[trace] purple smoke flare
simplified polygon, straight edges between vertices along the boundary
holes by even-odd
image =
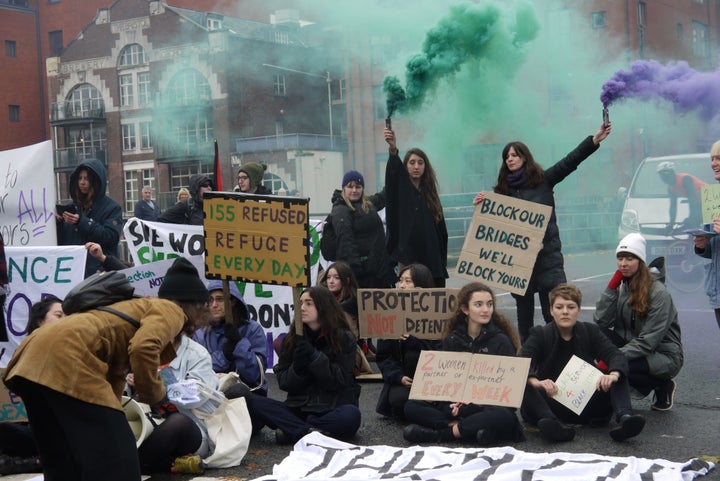
[[[619,100],[633,98],[645,101],[654,100],[663,100],[671,102],[676,112],[685,113],[692,111],[698,111],[702,119],[709,120],[720,113],[720,70],[709,72],[699,72],[693,69],[684,61],[672,62],[664,65],[654,60],[639,60],[632,63],[629,71],[619,70],[603,85],[600,99],[605,107],[610,105]]]

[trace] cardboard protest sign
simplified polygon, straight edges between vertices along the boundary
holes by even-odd
[[[476,206],[456,268],[456,275],[472,281],[476,281],[514,293],[524,295],[539,251],[542,247],[542,241],[553,209],[549,206],[492,193],[485,193],[485,200]]]
[[[578,357],[573,355],[555,382],[558,387],[558,393],[552,398],[576,414],[580,415],[596,390],[596,386],[598,379],[602,376],[602,372],[592,365]]]
[[[22,422],[28,420],[24,403],[16,394],[11,391],[3,384],[0,387],[0,422]],[[5,369],[0,369],[0,377],[4,377],[5,373]]]
[[[530,358],[476,354],[465,352],[431,351],[422,351],[416,369],[410,393],[410,399],[418,399],[430,401],[440,401],[461,402],[489,405],[494,405],[519,408],[521,404],[530,364]]]
[[[220,193],[212,192],[205,195],[203,200],[205,238],[206,278],[231,279],[268,284],[275,284],[299,287],[310,285],[310,259],[308,247],[308,232],[309,226],[308,199],[279,196],[264,196],[235,193]]]
[[[6,246],[53,246],[57,245],[55,210],[56,206],[55,179],[53,168],[52,142],[48,141],[20,148],[0,152],[0,232]]]
[[[701,187],[701,198],[702,220],[703,224],[712,224],[715,218],[720,217],[720,184],[706,184]]]
[[[434,289],[358,289],[358,317],[360,337],[364,338],[396,339],[401,338],[404,332],[421,339],[441,339],[443,330],[447,320],[456,309],[458,288],[436,288]]]

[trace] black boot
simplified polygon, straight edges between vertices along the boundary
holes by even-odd
[[[13,457],[6,455],[0,455],[0,475],[5,475],[25,473],[31,473],[42,472],[42,468],[38,457]]]

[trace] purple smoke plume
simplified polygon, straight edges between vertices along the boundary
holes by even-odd
[[[693,69],[684,61],[672,62],[664,65],[654,60],[639,60],[632,63],[629,71],[619,70],[603,85],[600,99],[605,107],[610,105],[619,100],[634,98],[646,101],[651,100],[665,100],[672,103],[676,111],[683,113],[698,111],[702,119],[709,120],[720,113],[720,70],[709,72],[699,72]]]

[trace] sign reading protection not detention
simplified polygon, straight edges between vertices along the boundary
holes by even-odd
[[[256,283],[299,287],[311,285],[310,272],[308,199],[279,196],[268,196],[221,192],[205,193],[203,202],[205,239],[205,272],[208,279],[228,279]]]

